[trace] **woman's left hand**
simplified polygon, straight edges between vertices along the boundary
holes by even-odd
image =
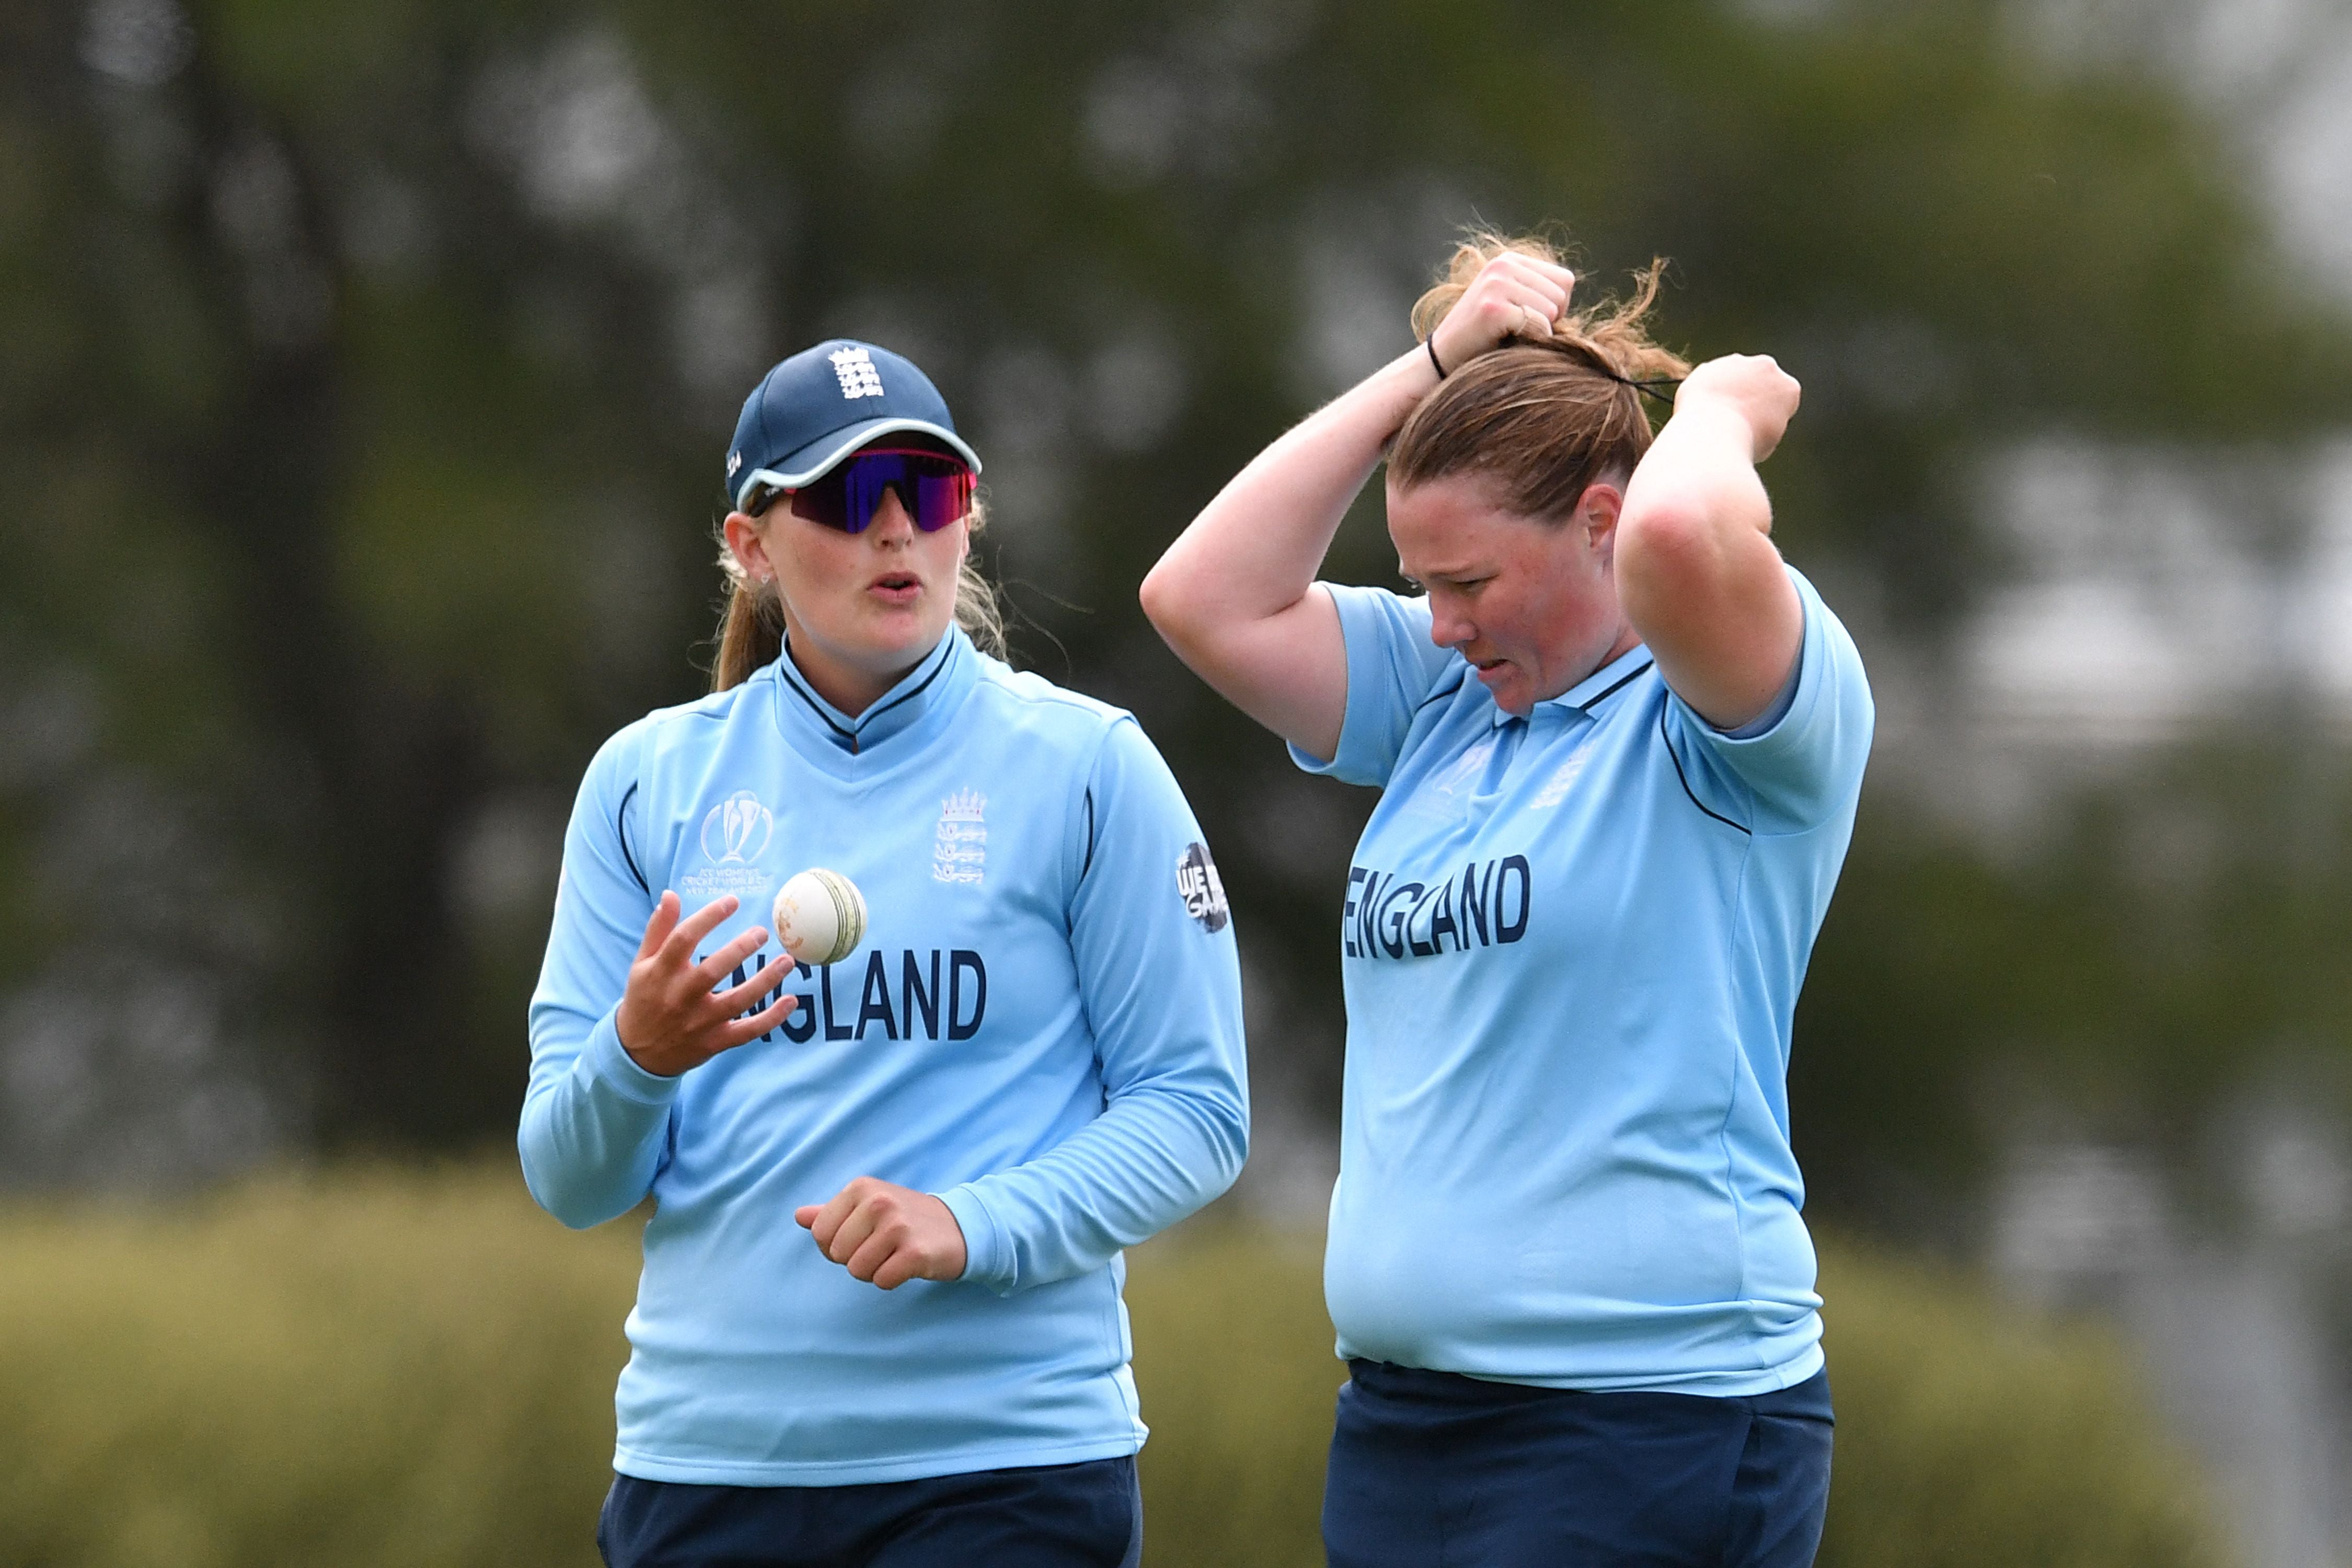
[[[1669,688],[1717,730],[1737,729],[1762,714],[1784,688],[1802,651],[1803,608],[1783,560],[1770,540],[1771,505],[1755,467],[1776,448],[1800,401],[1800,385],[1769,356],[1734,354],[1708,361],[1693,370],[1680,387],[1672,416],[1634,469],[1616,521],[1613,569],[1620,603]]]
[[[1801,386],[1769,355],[1730,354],[1706,362],[1691,371],[1676,395],[1675,414],[1709,403],[1734,412],[1748,424],[1753,443],[1748,459],[1751,464],[1764,461],[1777,447],[1799,405]]]
[[[829,1259],[845,1266],[852,1277],[888,1290],[912,1279],[954,1280],[964,1273],[968,1256],[965,1239],[954,1215],[939,1197],[870,1177],[855,1179],[824,1205],[806,1205],[795,1210],[795,1223],[811,1231],[815,1243]]]

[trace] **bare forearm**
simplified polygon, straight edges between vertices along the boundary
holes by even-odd
[[[1312,591],[1316,574],[1348,509],[1377,465],[1383,447],[1437,379],[1425,353],[1417,350],[1384,367],[1277,439],[1224,487],[1169,550],[1140,587],[1144,611],[1177,655],[1222,696],[1274,732],[1321,757],[1332,754],[1339,737],[1347,700],[1346,649],[1336,610],[1328,595]]]
[[[1222,695],[1261,723],[1317,756],[1332,756],[1341,734],[1348,698],[1347,648],[1337,608],[1329,595],[1314,590],[1315,576],[1348,508],[1370,477],[1385,446],[1441,379],[1438,364],[1458,367],[1498,345],[1513,331],[1546,331],[1566,306],[1573,274],[1546,260],[1508,252],[1490,258],[1433,331],[1433,347],[1409,350],[1274,442],[1226,486],[1167,552],[1141,586],[1146,614],[1177,654]]]
[[[1770,533],[1770,504],[1755,466],[1750,426],[1736,410],[1713,402],[1678,410],[1660,433],[1626,487],[1620,544],[1663,520],[1687,520],[1728,538],[1749,533]]]
[[[1797,402],[1797,385],[1768,360],[1736,357],[1700,367],[1678,398],[1675,411],[1628,482],[1615,543],[1614,568],[1622,604],[1636,632],[1652,649],[1669,685],[1709,721],[1729,728],[1766,710],[1792,668],[1802,630],[1801,609],[1770,536],[1771,508],[1756,465],[1774,448]]]
[[[1225,486],[1163,555],[1143,584],[1143,603],[1155,626],[1188,658],[1188,644],[1242,622],[1265,621],[1296,605],[1308,589],[1349,506],[1371,475],[1386,443],[1437,380],[1424,351],[1416,347],[1276,438]]]

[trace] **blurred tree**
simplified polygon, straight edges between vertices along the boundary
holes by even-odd
[[[1046,672],[1139,710],[1221,845],[1248,953],[1261,1074],[1276,1093],[1330,1103],[1338,1064],[1332,890],[1368,797],[1311,783],[1176,667],[1133,610],[1133,584],[1196,507],[1285,422],[1408,342],[1403,311],[1462,223],[1570,223],[1598,286],[1658,252],[1677,262],[1665,326],[1696,352],[1773,351],[1808,384],[1803,425],[1770,472],[1790,553],[1874,590],[1889,623],[1932,646],[1997,561],[1969,525],[1974,464],[2000,442],[2045,427],[2288,442],[2346,409],[2345,327],[2276,287],[2260,227],[2192,113],[2148,84],[2059,74],[2016,42],[1992,4],[1951,0],[1882,16],[1836,6],[1271,3],[605,5],[0,1],[0,436],[13,483],[0,532],[0,1065],[9,1087],[5,1167],[17,1179],[81,1180],[233,1165],[273,1127],[318,1146],[457,1144],[509,1127],[521,1080],[520,1025],[568,792],[597,741],[646,707],[691,696],[717,578],[707,565],[722,448],[740,395],[774,356],[834,331],[891,342],[934,373],[989,461],[1000,566],[1031,620],[1022,646]],[[2105,1005],[2108,871],[2020,883],[1963,852],[1923,848],[1897,803],[1874,797],[1800,1028],[1804,1134],[1834,1172],[1909,1161],[1956,1126],[1951,1085],[2035,1028],[2125,1061],[2162,1039]],[[1369,503],[1331,570],[1383,582],[1394,570]],[[2021,910],[2088,921],[2095,941],[2053,945]],[[2046,990],[2008,984],[2038,955]]]

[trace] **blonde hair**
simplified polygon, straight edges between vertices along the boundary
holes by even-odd
[[[1654,258],[1628,300],[1605,298],[1555,320],[1549,340],[1517,337],[1456,368],[1412,412],[1394,439],[1389,457],[1389,481],[1402,489],[1457,474],[1476,474],[1495,482],[1507,509],[1533,519],[1564,519],[1592,481],[1613,473],[1630,474],[1654,437],[1642,384],[1670,382],[1688,374],[1689,363],[1652,341],[1646,324],[1666,263]],[[1427,340],[1487,261],[1507,250],[1559,265],[1562,253],[1545,238],[1473,233],[1452,254],[1443,279],[1416,301],[1410,318],[1417,339]]]
[[[730,588],[719,626],[711,673],[711,690],[721,691],[740,684],[782,652],[784,616],[774,582],[751,582],[725,542],[722,531],[718,559]],[[993,584],[981,570],[969,549],[959,569],[953,619],[981,650],[1001,659],[1008,657],[1003,610]],[[969,535],[976,537],[986,524],[983,504],[975,497],[966,522]]]

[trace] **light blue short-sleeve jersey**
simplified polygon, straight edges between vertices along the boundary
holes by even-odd
[[[1521,721],[1500,710],[1459,654],[1432,645],[1427,604],[1371,588],[1330,586],[1346,638],[1349,693],[1338,753],[1328,763],[1292,750],[1301,767],[1384,790],[1350,866],[1340,920],[1348,1029],[1340,1172],[1332,1200],[1325,1283],[1342,1355],[1543,1386],[1744,1395],[1791,1386],[1822,1366],[1814,1253],[1800,1215],[1803,1187],[1790,1150],[1785,1083],[1793,1006],[1849,840],[1874,716],[1855,646],[1808,582],[1791,569],[1805,623],[1796,681],[1778,719],[1737,737],[1714,729],[1667,689],[1646,649],[1636,647]]]
[[[594,1225],[654,1199],[618,1405],[617,1471],[654,1480],[733,1485],[835,1485],[1132,1455],[1144,1438],[1131,1377],[1120,1250],[1185,1215],[1230,1185],[1245,1154],[1247,1112],[1236,952],[1222,888],[1193,817],[1160,758],[1130,717],[988,658],[954,631],[896,688],[855,719],[829,707],[782,658],[731,689],[639,720],[609,741],[590,765],[573,812],[541,981],[530,1005],[531,1068],[519,1138],[526,1179],[538,1202],[571,1226]],[[647,919],[662,889],[677,890],[688,912],[728,894],[742,907],[702,941],[705,954],[769,915],[782,879],[821,865],[857,883],[870,910],[863,945],[832,966],[794,966],[772,942],[736,977],[767,963],[800,1005],[777,1030],[673,1079],[647,1074],[622,1049],[614,1016]],[[880,1290],[825,1259],[793,1215],[865,1174],[940,1195],[958,1219],[970,1251],[964,1278]]]

